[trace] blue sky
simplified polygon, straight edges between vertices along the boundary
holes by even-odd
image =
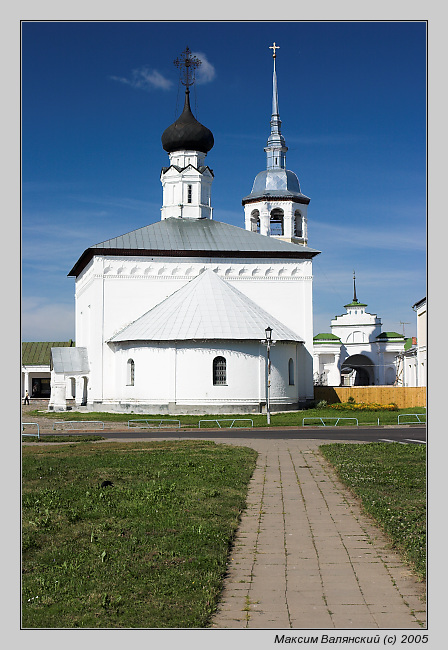
[[[264,149],[269,132],[272,91],[272,42],[276,41],[280,116],[288,150],[286,166],[298,175],[302,190],[311,200],[308,212],[309,245],[323,252],[314,261],[314,333],[330,331],[330,320],[345,311],[343,305],[352,299],[352,272],[356,270],[358,298],[383,320],[383,330],[404,331],[407,336],[416,335],[416,316],[411,306],[426,295],[426,24],[422,22],[24,22],[22,28],[22,340],[67,340],[74,337],[74,280],[66,275],[83,251],[91,245],[159,220],[162,197],[160,170],[169,160],[159,141],[163,130],[177,118],[184,100],[173,61],[187,45],[204,60],[191,100],[194,114],[214,133],[215,145],[206,159],[215,174],[211,195],[215,219],[244,227],[241,199],[250,192],[255,175],[266,166]]]

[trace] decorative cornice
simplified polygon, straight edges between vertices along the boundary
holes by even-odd
[[[192,258],[197,257],[204,258],[255,259],[312,259],[319,251],[303,251],[302,247],[297,247],[297,251],[247,251],[241,250],[237,251],[221,250],[192,250],[132,249],[110,248],[90,248],[85,251],[71,270],[68,275],[70,277],[77,277],[94,256],[127,257],[156,257],[179,258]]]

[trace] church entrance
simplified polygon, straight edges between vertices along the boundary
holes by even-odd
[[[365,355],[358,354],[348,357],[343,363],[341,369],[341,386],[363,386],[374,385],[374,369],[372,361]]]

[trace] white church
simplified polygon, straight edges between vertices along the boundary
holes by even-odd
[[[161,171],[163,197],[159,221],[92,246],[83,252],[68,275],[75,277],[76,325],[76,347],[52,348],[50,410],[66,410],[67,396],[88,410],[154,414],[231,413],[264,412],[268,397],[273,410],[295,409],[313,399],[312,260],[319,252],[307,244],[307,208],[310,200],[301,191],[296,173],[286,169],[286,146],[279,117],[276,64],[276,48],[273,44],[273,93],[270,132],[266,147],[267,167],[256,176],[251,193],[242,199],[245,216],[245,228],[236,227],[214,219],[210,188],[215,177],[206,160],[215,143],[211,131],[196,120],[190,108],[189,93],[199,61],[187,48],[175,63],[182,65],[186,99],[181,116],[162,133],[162,145],[170,160]],[[266,339],[272,329],[272,344],[268,365]]]

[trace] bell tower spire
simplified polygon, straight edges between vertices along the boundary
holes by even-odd
[[[285,169],[286,165],[286,159],[285,155],[288,148],[286,147],[285,140],[281,133],[281,121],[279,113],[278,100],[277,74],[276,71],[276,49],[281,48],[275,42],[270,47],[273,51],[273,84],[272,113],[270,123],[271,131],[267,143],[267,147],[264,149],[267,154],[267,169]]]
[[[245,226],[247,230],[301,245],[306,246],[308,241],[307,228],[307,209],[310,199],[302,193],[297,175],[292,171],[286,169],[286,153],[288,149],[281,131],[281,122],[279,112],[278,91],[276,61],[276,50],[281,48],[275,42],[268,48],[272,50],[273,62],[272,101],[272,112],[270,122],[270,132],[265,149],[267,157],[266,170],[259,173],[255,178],[251,193],[242,199],[245,215]]]

